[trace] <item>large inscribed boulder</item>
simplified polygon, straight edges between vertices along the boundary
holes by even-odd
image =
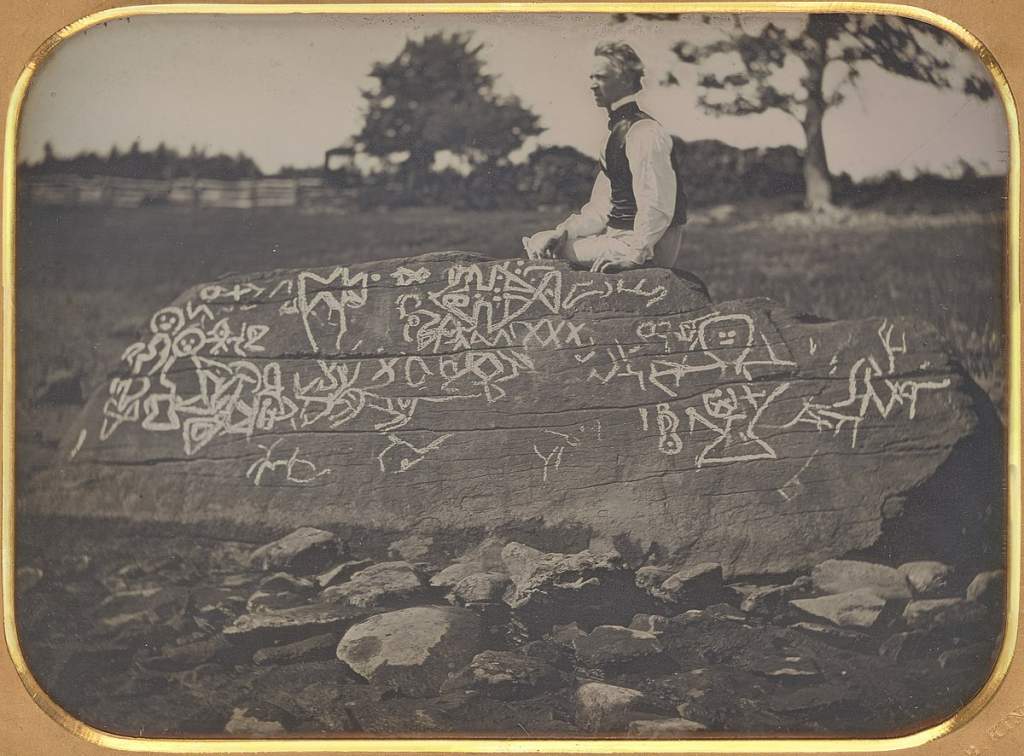
[[[678,569],[706,562],[722,564],[724,574],[786,572],[873,545],[905,496],[928,481],[978,425],[973,384],[950,358],[934,328],[905,317],[829,323],[793,315],[766,299],[713,303],[698,280],[661,268],[598,275],[554,262],[498,261],[464,253],[443,254],[313,270],[283,270],[232,277],[195,287],[156,312],[67,434],[59,467],[23,486],[20,507],[24,510],[175,522],[229,531],[261,525],[278,536],[300,526],[323,528],[344,537],[353,529],[497,532],[515,536],[516,528],[573,527],[627,551],[657,549]]]

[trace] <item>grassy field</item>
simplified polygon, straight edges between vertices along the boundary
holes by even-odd
[[[292,209],[248,211],[152,207],[139,209],[29,208],[19,218],[17,249],[18,392],[21,442],[42,452],[53,447],[74,406],[58,410],[33,406],[32,395],[54,369],[81,371],[86,394],[98,384],[148,315],[191,285],[230,272],[361,262],[456,248],[505,258],[521,254],[520,236],[557,223],[565,212],[463,212],[440,208],[413,208],[385,213],[307,214]],[[890,200],[815,222],[793,211],[793,197],[738,206],[727,219],[712,223],[713,213],[696,213],[678,265],[703,278],[715,300],[767,296],[800,311],[834,319],[907,314],[935,323],[974,378],[1000,406],[1004,395],[1003,259],[1004,229],[1002,217],[985,207],[966,208],[954,198],[923,208]]]

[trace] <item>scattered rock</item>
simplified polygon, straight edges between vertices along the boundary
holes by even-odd
[[[259,583],[259,588],[263,591],[270,593],[283,592],[288,592],[303,595],[308,595],[314,592],[315,588],[314,584],[309,580],[302,578],[298,578],[284,572],[278,572],[262,579]]]
[[[630,723],[627,729],[627,734],[634,737],[652,739],[665,739],[686,738],[693,733],[708,730],[705,725],[683,718],[666,718],[668,719],[645,720],[637,720]]]
[[[249,587],[253,581],[253,577],[247,573],[226,575],[221,581],[221,586],[228,588],[238,588]]]
[[[261,649],[254,654],[252,661],[258,666],[284,665],[312,661],[322,661],[334,659],[339,637],[332,632],[311,637],[294,643]]]
[[[278,540],[267,544],[252,552],[249,560],[252,567],[266,571],[272,570],[283,571],[299,575],[306,575],[321,572],[337,561],[339,556],[339,545],[336,537],[333,533],[310,527],[301,527]]]
[[[924,658],[933,659],[949,646],[951,638],[938,633],[919,630],[896,633],[884,641],[879,648],[879,655],[900,663]]]
[[[572,671],[575,666],[576,660],[574,651],[572,647],[549,640],[536,640],[526,644],[519,650],[528,658],[541,660],[562,671]]]
[[[869,590],[881,599],[911,599],[910,586],[906,577],[895,569],[881,565],[861,561],[830,559],[814,567],[811,575],[815,589],[821,593],[840,594],[861,590]]]
[[[547,555],[540,550],[518,542],[510,542],[502,548],[501,559],[505,570],[520,591],[528,584],[541,562]]]
[[[798,681],[804,683],[821,678],[822,674],[817,664],[812,660],[797,656],[779,658],[773,653],[769,652],[765,657],[743,665],[746,670],[767,678],[786,681]]]
[[[554,625],[545,637],[553,642],[566,646],[573,647],[576,640],[580,638],[586,637],[587,633],[581,629],[575,621],[564,625]]]
[[[510,578],[502,573],[477,573],[468,576],[459,581],[452,589],[450,597],[453,602],[463,605],[474,603],[491,603],[501,601],[506,590],[511,583]]]
[[[927,630],[932,629],[950,631],[960,628],[975,626],[986,623],[989,617],[986,608],[974,602],[957,598],[949,599],[925,599],[912,601],[908,603],[903,613],[903,618],[907,626],[911,629]]]
[[[864,650],[872,644],[871,637],[864,633],[834,626],[808,622],[797,622],[789,627],[818,639],[830,645],[849,650]]]
[[[904,564],[898,568],[898,572],[906,578],[916,596],[933,596],[948,590],[953,573],[953,568],[943,563],[934,561],[917,561]]]
[[[812,581],[808,576],[802,576],[790,585],[761,587],[750,592],[741,602],[740,608],[743,612],[764,617],[774,615],[792,599],[805,595],[811,591]]]
[[[287,729],[281,720],[287,719],[285,712],[280,711],[278,716],[266,710],[269,708],[265,705],[257,709],[251,706],[235,708],[231,717],[225,726],[224,730],[227,734],[238,737],[258,738],[279,736],[286,733]]]
[[[181,613],[188,603],[188,592],[179,588],[165,588],[154,587],[124,591],[112,594],[99,603],[99,615],[102,623],[109,627],[114,627],[134,622],[155,623]]]
[[[502,700],[515,700],[529,698],[560,687],[566,682],[563,674],[552,665],[542,660],[507,651],[484,651],[473,658],[469,665],[451,676],[441,687],[442,692],[464,689],[479,692],[491,698]]]
[[[709,603],[708,599],[719,595],[723,586],[723,575],[722,566],[717,563],[701,563],[680,570],[664,581],[655,593],[659,597],[677,604],[690,604],[701,603],[702,598],[704,604]]]
[[[334,603],[318,603],[299,606],[295,608],[242,615],[222,631],[223,635],[232,642],[255,648],[290,642],[331,631],[339,632],[371,613],[369,609]]]
[[[425,588],[420,578],[409,563],[399,561],[376,564],[352,575],[348,582],[329,587],[322,592],[321,599],[326,602],[340,602],[359,607],[378,607],[409,600],[423,593]]]
[[[300,723],[297,730],[315,737],[331,733],[354,733],[362,731],[361,722],[352,715],[356,707],[364,707],[362,711],[385,707],[388,697],[394,698],[393,691],[369,685],[363,680],[357,680],[335,657],[329,661],[309,661],[279,666],[269,666],[255,681],[253,696],[281,708]],[[408,728],[407,732],[415,732],[414,726]]]
[[[414,607],[374,616],[348,629],[337,648],[337,657],[359,675],[372,683],[392,687],[409,696],[427,696],[436,694],[450,673],[469,663],[480,649],[481,624],[477,615],[468,610],[455,607]]]
[[[434,540],[432,536],[419,534],[415,534],[393,542],[388,547],[388,555],[391,560],[413,562],[424,559],[431,553],[434,545]]]
[[[308,602],[305,596],[289,592],[272,592],[258,591],[252,594],[246,603],[246,611],[251,613],[292,608]]]
[[[433,587],[451,588],[464,578],[474,574],[483,573],[502,572],[506,570],[502,557],[504,543],[496,538],[487,538],[478,545],[464,554],[456,561],[432,577],[430,583]]]
[[[513,608],[513,617],[531,637],[537,637],[554,625],[576,621],[585,629],[601,624],[625,624],[637,613],[652,610],[652,599],[637,588],[632,573],[626,569],[617,553],[595,554],[586,550],[575,554],[543,553],[514,542],[506,546],[503,553],[508,573],[516,589],[507,593],[505,601]]]
[[[746,598],[757,591],[767,587],[761,584],[743,583],[730,583],[725,585],[724,590],[729,599],[727,599],[730,603],[734,602],[738,604],[742,603]]]
[[[44,571],[35,567],[21,567],[17,569],[15,579],[15,585],[17,592],[25,594],[33,590],[44,579]]]
[[[712,604],[703,610],[705,614],[717,619],[741,623],[747,623],[749,618],[745,614],[726,603]]]
[[[1000,570],[979,573],[971,582],[966,591],[966,597],[968,601],[976,602],[1001,611],[1005,600],[1005,571]]]
[[[163,647],[158,654],[142,658],[138,661],[143,667],[153,670],[165,672],[173,672],[193,669],[208,663],[217,662],[229,663],[244,660],[244,654],[239,654],[237,649],[221,636],[216,636],[211,638],[176,646]]]
[[[623,732],[628,727],[630,722],[647,719],[652,715],[659,715],[669,713],[666,709],[638,690],[596,682],[582,684],[576,691],[576,724],[588,732],[599,733]]]
[[[590,668],[604,668],[628,665],[635,666],[638,661],[662,655],[663,649],[655,634],[613,625],[603,625],[595,628],[590,634],[578,638],[573,642],[577,660],[582,666]]]
[[[668,618],[662,615],[654,614],[638,614],[634,616],[629,625],[630,629],[641,631],[657,635],[662,633],[668,628],[669,622]]]
[[[863,588],[834,595],[815,598],[791,600],[789,604],[804,612],[825,619],[836,625],[846,627],[871,628],[880,619],[887,602],[878,596],[873,589]]]
[[[944,651],[938,657],[939,664],[942,669],[985,669],[990,667],[994,664],[993,654],[994,650],[992,644],[983,642]]]
[[[315,579],[316,585],[321,589],[346,582],[355,574],[373,565],[373,560],[368,559],[345,562],[327,570],[319,575]]]
[[[639,568],[635,573],[635,582],[638,588],[652,594],[657,591],[666,580],[676,573],[675,569],[670,567],[649,565]]]

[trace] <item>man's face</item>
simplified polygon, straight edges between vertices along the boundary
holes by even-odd
[[[607,108],[621,98],[633,93],[636,89],[632,82],[620,73],[608,58],[601,56],[595,56],[590,78],[590,87],[596,103],[600,107]]]

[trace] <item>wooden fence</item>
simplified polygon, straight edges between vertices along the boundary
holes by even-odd
[[[158,180],[109,177],[86,178],[73,175],[27,176],[19,180],[19,199],[26,204],[48,206],[99,206],[129,208],[155,204],[197,208],[227,208],[240,209],[294,207],[318,209],[351,206],[355,202],[357,190],[341,188],[325,183],[321,178],[270,178],[235,180],[191,179]]]

